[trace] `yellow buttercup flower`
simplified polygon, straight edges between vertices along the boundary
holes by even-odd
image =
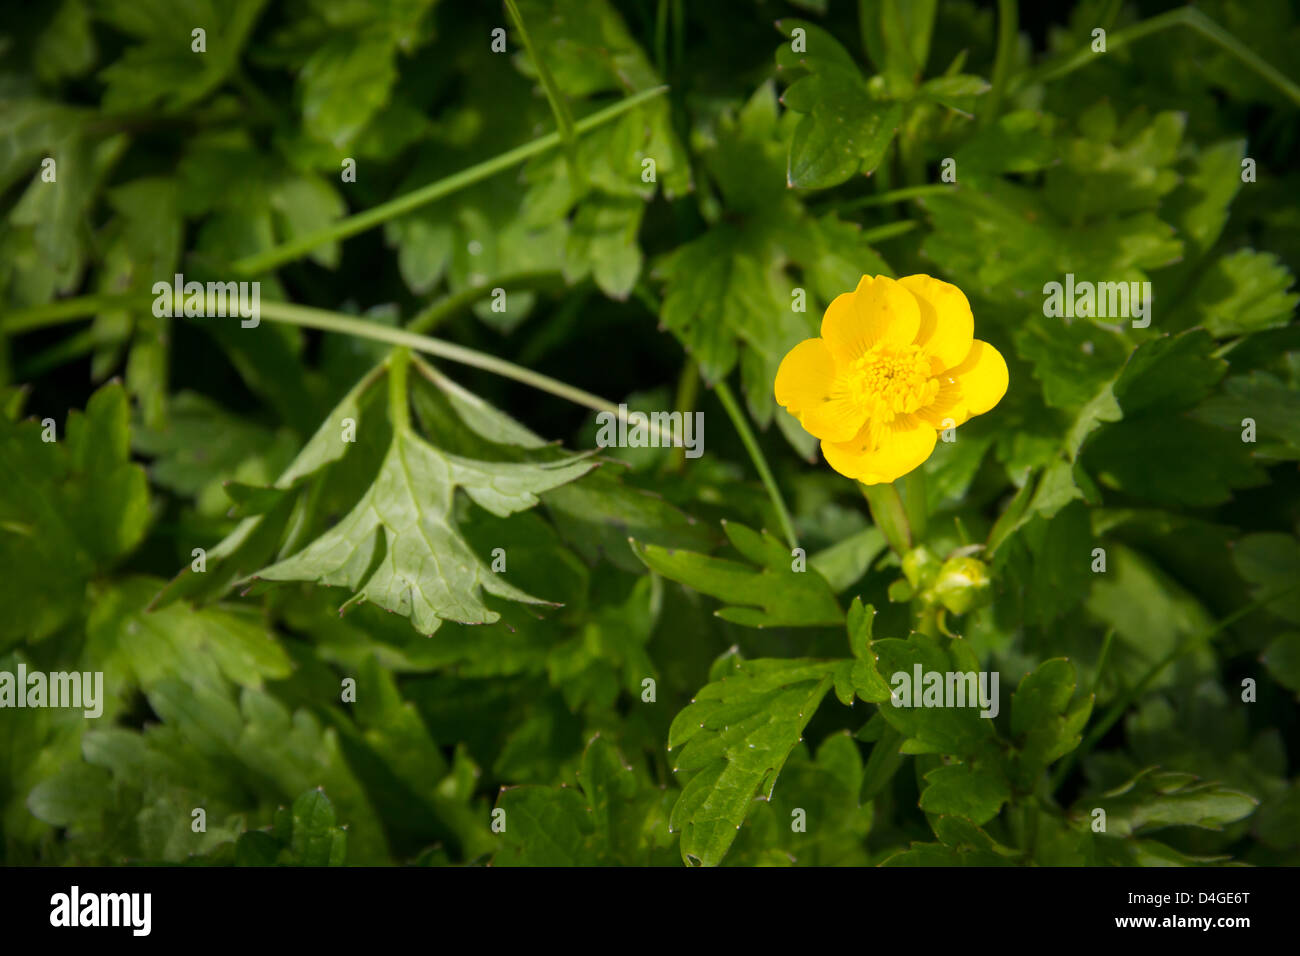
[[[955,285],[924,275],[899,278],[863,276],[855,292],[841,294],[829,306],[822,320],[821,336],[798,343],[783,359],[775,380],[775,398],[817,439],[828,463],[839,473],[867,484],[890,483],[921,465],[932,454],[939,430],[958,425],[993,408],[1007,391],[1009,371],[1001,354],[989,344],[973,338],[973,317],[967,298]]]

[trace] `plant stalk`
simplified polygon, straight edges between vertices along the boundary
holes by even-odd
[[[731,420],[756,469],[776,511],[778,521],[789,546],[793,549],[798,547],[798,541],[790,515],[771,471],[747,419],[729,386],[724,380],[715,385],[714,390]]]

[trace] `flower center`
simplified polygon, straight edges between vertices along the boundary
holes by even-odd
[[[850,387],[853,398],[872,420],[880,424],[891,422],[896,416],[913,412],[933,402],[939,391],[940,383],[933,375],[929,357],[916,345],[895,345],[881,342],[875,345],[853,363],[850,379]]]

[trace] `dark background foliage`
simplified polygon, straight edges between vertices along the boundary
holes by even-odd
[[[1300,580],[1300,347],[1291,288],[1300,257],[1295,98],[1204,32],[1181,23],[1139,35],[1181,7],[1163,3],[1020,4],[1017,34],[999,43],[999,20],[1015,3],[519,1],[535,53],[576,118],[663,83],[668,92],[556,149],[273,269],[256,270],[264,298],[395,325],[448,302],[432,334],[634,407],[702,409],[707,455],[696,461],[659,449],[604,450],[601,467],[505,518],[459,495],[450,516],[480,561],[505,547],[511,585],[564,606],[544,609],[488,597],[498,622],[470,626],[447,610],[432,636],[372,604],[336,613],[355,589],[318,587],[315,572],[247,594],[227,586],[333,529],[374,481],[391,428],[380,399],[363,408],[359,446],[275,499],[297,517],[259,556],[223,560],[196,590],[146,612],[168,580],[239,527],[238,488],[271,485],[388,346],[264,318],[254,335],[199,319],[157,319],[139,296],[172,273],[227,279],[235,264],[534,140],[557,127],[537,69],[505,7],[450,0],[63,0],[8,8],[0,41],[0,373],[6,408],[0,470],[1,668],[104,670],[111,700],[98,722],[60,711],[0,711],[0,851],[10,864],[154,860],[257,863],[842,863],[1297,863],[1300,843],[1295,694],[1300,690],[1300,614],[1289,586]],[[854,484],[832,472],[770,394],[775,365],[861,273],[930,273],[958,284],[1012,371],[1008,396],[927,461],[916,541],[938,555],[983,542],[994,601],[948,623],[961,639],[909,637],[920,612]],[[1001,672],[1004,704],[997,722],[909,724],[880,703],[877,655]],[[412,404],[422,442],[477,460],[534,467],[563,453],[522,447],[501,418],[477,425],[413,370]],[[440,371],[546,440],[588,449],[596,431],[590,410],[507,377],[434,359]],[[1150,329],[1043,316],[1042,285],[1069,273],[1099,281],[1152,281],[1155,306]],[[1287,75],[1300,33],[1295,3],[1198,3],[1199,16]],[[793,576],[779,514],[738,431],[752,421],[812,570]],[[876,607],[871,653],[856,611],[854,599]],[[486,290],[508,285],[509,309],[492,312]],[[715,727],[706,684],[730,705]],[[790,31],[808,28],[807,57],[792,53]],[[944,160],[956,157],[956,188],[942,193]],[[1107,837],[1089,828],[1094,807],[1108,809]],[[57,159],[58,183],[41,182],[42,158]],[[1088,51],[1096,27],[1108,31],[1109,52]],[[206,28],[206,52],[191,52],[190,29]],[[794,288],[807,291],[807,313],[790,311]],[[741,772],[751,749],[772,765]],[[60,300],[89,303],[60,319]],[[61,441],[39,442],[48,417]]]

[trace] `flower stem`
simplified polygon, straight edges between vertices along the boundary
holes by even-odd
[[[924,470],[919,466],[902,479],[903,502],[911,536],[916,541],[921,541],[925,538],[928,516],[927,488]]]
[[[911,532],[906,512],[897,487],[893,483],[871,485],[859,483],[867,502],[874,523],[885,536],[891,547],[901,559],[911,548]]]
[[[720,381],[715,385],[714,390],[731,420],[755,467],[774,507],[784,536],[792,549],[799,546],[790,515],[764,455],[744,414],[728,384],[724,381]]]

